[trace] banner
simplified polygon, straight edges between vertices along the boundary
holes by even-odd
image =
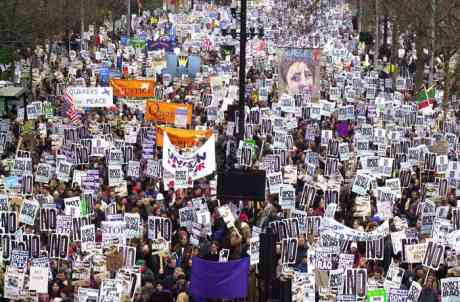
[[[197,257],[192,258],[193,263],[191,275],[191,285],[190,292],[193,297],[211,299],[233,299],[244,298],[247,296],[249,267],[249,259],[248,257],[237,260],[222,262],[207,261]],[[209,286],[211,284],[214,286]]]
[[[320,226],[320,232],[327,231],[333,235],[337,238],[346,239],[352,241],[368,241],[377,240],[386,237],[389,233],[389,224],[388,220],[387,220],[377,227],[374,231],[370,232],[357,231],[342,224],[333,219],[334,218],[324,217]]]
[[[163,145],[164,133],[167,133],[171,143],[175,146],[181,148],[187,148],[192,147],[197,145],[200,138],[210,138],[213,133],[212,129],[204,130],[194,130],[182,129],[167,127],[157,127],[156,144],[157,146],[162,147]]]
[[[74,103],[77,108],[96,108],[113,107],[113,91],[111,87],[68,87],[65,93],[72,98]]]
[[[163,151],[162,164],[164,170],[174,174],[179,169],[188,168],[193,180],[199,179],[207,176],[211,174],[216,170],[215,147],[215,137],[213,134],[207,141],[207,142],[198,149],[192,152],[180,154],[172,144],[166,132],[164,135]]]
[[[319,72],[320,49],[283,48],[278,55],[279,59],[279,71],[282,87],[288,94],[293,95],[300,93],[307,93],[311,96],[318,96],[319,92],[320,75]]]
[[[172,103],[153,101],[148,101],[146,104],[146,108],[144,116],[144,120],[149,121],[154,121],[158,123],[166,124],[170,124],[174,125],[178,127],[185,127],[192,123],[193,104],[186,104]]]
[[[110,85],[113,89],[113,95],[117,97],[140,97],[142,98],[153,97],[155,92],[155,81],[151,80],[132,80],[112,79],[110,81]]]
[[[78,302],[94,302],[98,301],[99,293],[99,289],[87,288],[78,287]]]

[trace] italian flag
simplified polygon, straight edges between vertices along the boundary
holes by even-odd
[[[427,89],[426,87],[418,93],[417,98],[416,96],[417,109],[420,110],[429,106],[432,104],[434,104],[435,100],[436,90],[434,86],[431,86],[431,87]]]

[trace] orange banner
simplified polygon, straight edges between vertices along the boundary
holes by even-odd
[[[113,89],[114,96],[119,97],[153,97],[155,92],[155,80],[132,80],[112,79],[110,81],[110,85]]]
[[[158,125],[156,135],[157,139],[156,140],[157,146],[163,147],[163,138],[165,130],[172,144],[178,147],[185,148],[196,146],[198,143],[200,138],[209,138],[213,134],[212,129],[204,130],[193,130],[183,129],[168,127],[159,127]]]
[[[149,121],[154,121],[167,124],[176,124],[176,114],[178,113],[186,115],[186,124],[190,125],[192,121],[193,106],[190,104],[184,104],[170,103],[154,101],[148,101],[146,104],[146,108],[144,116],[144,120]]]

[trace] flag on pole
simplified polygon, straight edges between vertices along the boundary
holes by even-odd
[[[75,124],[81,124],[80,116],[79,114],[75,108],[75,104],[73,98],[65,91],[63,97],[64,95],[64,112],[67,117]]]
[[[417,107],[418,111],[429,106],[432,104],[434,104],[435,100],[436,90],[434,86],[429,87],[427,90],[425,86],[418,94],[416,98]]]

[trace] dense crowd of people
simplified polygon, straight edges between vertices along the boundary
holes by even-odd
[[[56,38],[23,53],[15,73],[18,82],[32,64],[32,102],[12,105],[1,123],[3,192],[0,196],[2,236],[2,291],[4,299],[48,301],[180,301],[261,301],[270,298],[287,301],[283,288],[288,280],[292,301],[410,301],[456,301],[459,293],[460,272],[456,252],[460,238],[460,214],[457,204],[460,169],[457,165],[458,149],[458,127],[456,116],[439,105],[442,96],[435,86],[413,91],[413,55],[409,46],[400,45],[401,70],[388,72],[387,57],[374,55],[371,46],[362,42],[353,27],[351,5],[345,1],[321,1],[321,7],[310,16],[302,7],[311,7],[310,1],[264,1],[257,1],[248,10],[248,27],[254,33],[248,42],[244,134],[239,127],[238,86],[239,51],[237,41],[230,35],[222,35],[238,25],[229,7],[197,1],[189,12],[145,11],[132,19],[132,38],[115,26],[93,26],[66,42]],[[220,296],[209,283],[209,293],[197,294],[194,266],[200,259],[221,264],[240,261],[249,258],[245,296]],[[265,170],[263,198],[223,199],[217,173],[236,169],[244,171]],[[260,235],[273,231],[276,258],[267,260]],[[270,265],[276,266],[276,274],[270,278],[271,293],[266,293],[267,272]],[[256,187],[255,179],[237,185]]]

